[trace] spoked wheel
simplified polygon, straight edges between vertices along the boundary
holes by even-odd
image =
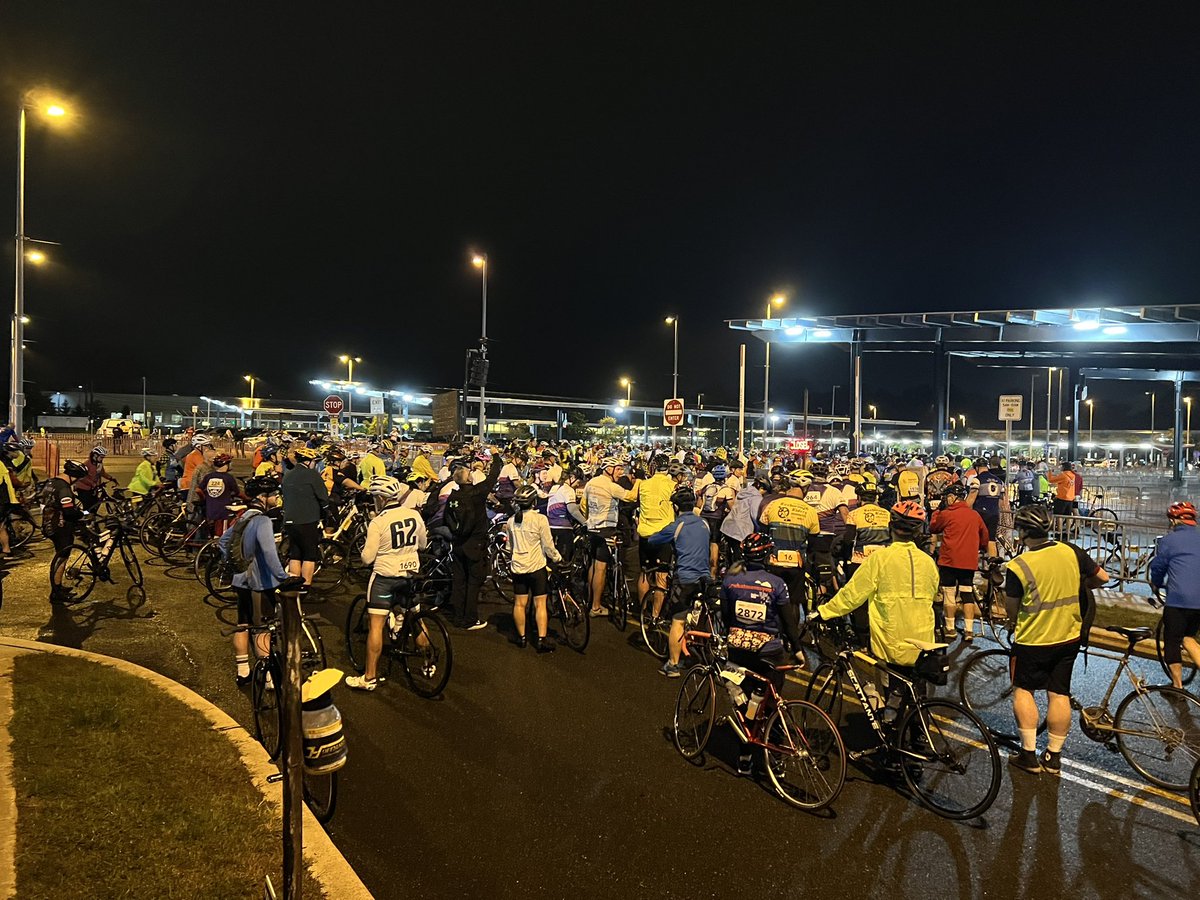
[[[1007,650],[993,649],[977,652],[968,659],[960,673],[959,688],[960,699],[967,709],[977,714],[992,732],[1010,741],[1017,739],[1012,711],[1013,688],[1010,667],[1011,656]]]
[[[1192,660],[1189,653],[1184,649],[1181,654],[1181,680],[1184,685],[1190,685],[1196,677],[1198,664],[1200,666],[1200,660]],[[1155,632],[1156,654],[1163,672],[1170,677],[1170,670],[1164,656],[1164,628],[1162,620],[1160,619]],[[1200,632],[1191,635],[1195,640],[1200,641]]]
[[[322,638],[315,622],[307,618],[302,618],[300,644],[301,681],[304,681],[314,673],[327,667],[327,660]]]
[[[144,582],[142,570],[133,545],[127,538],[122,538],[119,545],[120,553],[128,573],[134,586],[141,588]]]
[[[1000,755],[994,739],[976,715],[957,703],[936,699],[922,701],[908,711],[900,723],[897,738],[897,760],[910,791],[928,808],[947,819],[964,820],[979,816],[991,806],[998,793],[1002,775]]]
[[[657,587],[652,587],[646,592],[641,605],[639,619],[643,639],[650,652],[659,659],[666,659],[668,655],[668,636],[670,620],[662,615],[666,605],[666,599],[662,590]],[[660,601],[658,614],[653,613],[656,600]]]
[[[1089,527],[1098,536],[1109,535],[1116,531],[1118,520],[1117,514],[1111,509],[1101,507],[1091,510]]]
[[[236,601],[236,591],[232,583],[235,573],[231,565],[218,553],[214,556],[210,556],[205,567],[203,582],[210,596],[223,603],[230,604]]]
[[[783,702],[769,720],[766,730],[766,745],[763,749],[765,768],[776,791],[785,801],[801,809],[814,810],[825,808],[835,800],[845,783],[847,754],[836,724],[819,707],[804,701]]]
[[[345,629],[346,650],[352,665],[360,674],[365,670],[366,658],[366,645],[369,629],[369,614],[367,608],[367,597],[364,593],[354,597],[348,612]]]
[[[1190,778],[1189,795],[1192,811],[1199,825],[1200,823],[1200,760],[1193,768]]]
[[[337,796],[337,771],[321,774],[312,774],[306,770],[303,775],[303,793],[305,802],[319,823],[323,825],[330,821],[335,811]]]
[[[256,737],[271,758],[276,760],[279,754],[281,743],[283,711],[279,696],[280,678],[277,665],[273,657],[269,657],[256,663],[252,672],[251,697],[254,714]]]
[[[710,738],[715,720],[716,704],[716,685],[711,670],[705,666],[692,666],[684,676],[676,703],[673,724],[673,738],[676,749],[686,759],[695,759],[703,753]]]
[[[175,520],[170,523],[162,535],[158,550],[163,559],[172,563],[179,563],[185,556],[192,530],[191,526],[184,520]]]
[[[1131,693],[1123,699],[1114,716],[1114,731],[1118,748],[1132,768],[1147,781],[1165,789],[1177,791],[1187,790],[1192,769],[1200,758],[1200,700],[1190,693],[1168,686],[1150,686]]]
[[[150,515],[144,519],[139,530],[139,541],[143,547],[150,555],[155,556],[161,552],[161,544],[164,537],[168,532],[177,515],[166,511]]]
[[[843,701],[840,672],[835,664],[826,664],[815,672],[807,688],[805,700],[815,705],[829,716],[835,725],[840,724]]]
[[[10,539],[10,547],[16,549],[24,546],[32,540],[37,531],[33,517],[24,507],[13,506],[10,511],[7,523]]]
[[[453,655],[449,632],[439,616],[431,611],[424,610],[408,615],[396,653],[400,656],[408,682],[413,691],[422,697],[431,698],[441,694],[449,680],[453,662]]]
[[[562,626],[564,639],[567,645],[578,652],[582,652],[587,646],[590,636],[590,619],[584,607],[575,599],[570,590],[561,587],[557,592],[558,610]]]
[[[56,553],[51,564],[51,574],[60,573],[59,583],[65,598],[72,602],[82,601],[89,595],[95,586],[99,571],[98,562],[90,549],[85,546],[76,544]]]
[[[196,554],[193,564],[194,575],[201,584],[205,584],[205,578],[209,565],[214,558],[220,559],[222,556],[219,545],[219,539],[213,538],[200,547]]]
[[[613,578],[611,618],[618,631],[625,631],[627,626],[630,597],[628,583],[623,575]]]
[[[323,538],[318,544],[320,559],[312,577],[311,589],[315,592],[324,595],[331,593],[340,585],[346,573],[347,557],[345,546],[336,541]]]

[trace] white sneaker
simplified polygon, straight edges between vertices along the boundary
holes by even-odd
[[[589,615],[592,617],[605,617],[609,616],[609,610],[605,607],[601,607],[599,608],[593,608],[589,610]]]
[[[351,689],[367,691],[374,691],[378,683],[379,679],[368,679],[363,676],[350,676],[345,679],[345,684]]]

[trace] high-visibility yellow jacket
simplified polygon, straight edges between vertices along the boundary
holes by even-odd
[[[1060,644],[1079,639],[1082,626],[1082,618],[1079,600],[1082,577],[1078,558],[1074,549],[1068,544],[1053,542],[1028,550],[1006,563],[1006,569],[1015,574],[1024,589],[1013,638],[1015,643],[1038,646]]]
[[[934,642],[934,617],[932,605],[939,592],[939,573],[931,557],[909,541],[897,541],[870,554],[845,586],[827,603],[818,608],[822,618],[834,618],[849,613],[868,601],[871,651],[876,658],[899,665],[910,666],[915,663],[920,651],[906,642],[910,640]]]

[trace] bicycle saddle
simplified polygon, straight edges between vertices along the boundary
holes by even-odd
[[[918,640],[908,639],[906,643],[922,651],[931,652],[943,649],[949,646],[947,643],[941,643],[927,642]]]
[[[1113,627],[1108,630],[1119,633],[1130,641],[1135,643],[1140,641],[1149,639],[1153,636],[1153,632],[1147,627]]]

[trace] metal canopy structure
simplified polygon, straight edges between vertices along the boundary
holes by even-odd
[[[1157,306],[1109,306],[946,312],[789,316],[780,318],[726,320],[732,330],[750,332],[765,343],[813,345],[848,344],[850,351],[854,387],[851,419],[856,453],[861,448],[862,426],[861,354],[865,352],[931,352],[934,358],[935,427],[933,431],[934,453],[940,453],[945,443],[950,356],[1011,360],[1019,366],[1043,359],[1067,372],[1072,407],[1069,452],[1073,459],[1078,451],[1079,403],[1086,397],[1086,377],[1172,381],[1175,385],[1174,474],[1177,483],[1182,476],[1182,384],[1196,379],[1195,365],[1200,347],[1200,303]]]

